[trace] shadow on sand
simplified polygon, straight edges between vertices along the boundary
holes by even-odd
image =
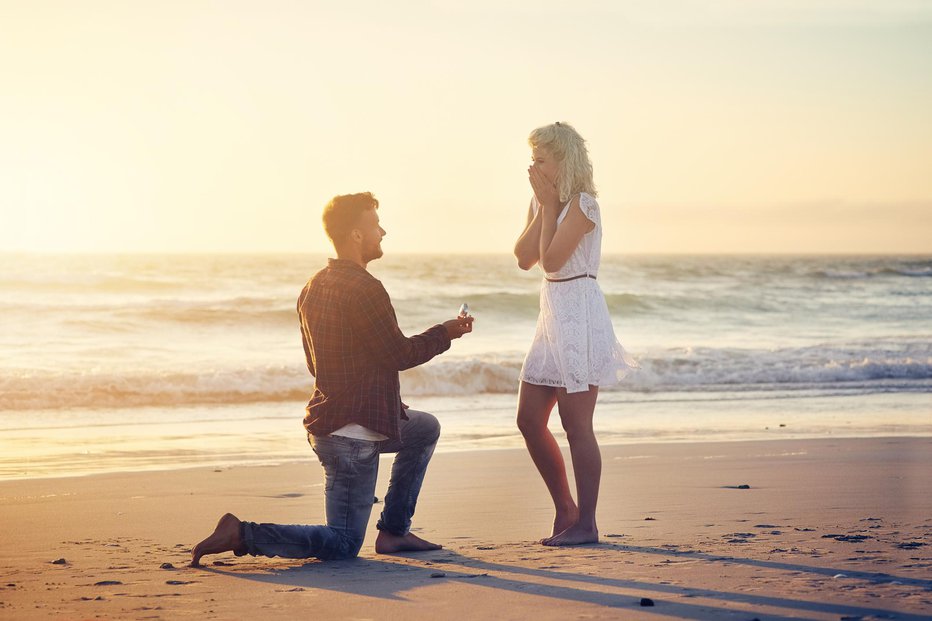
[[[437,580],[463,580],[482,587],[619,609],[637,609],[643,612],[704,621],[749,613],[746,609],[729,606],[716,606],[715,601],[758,608],[783,609],[788,612],[750,613],[762,620],[798,619],[807,613],[830,614],[856,618],[892,618],[908,621],[929,620],[928,616],[877,608],[707,589],[605,577],[550,569],[540,569],[485,561],[448,550],[399,556],[420,563],[398,562],[387,556],[384,560],[359,559],[326,562],[310,561],[299,566],[271,567],[257,571],[253,565],[247,571],[238,571],[234,565],[226,569],[204,568],[208,571],[242,579],[296,588],[318,589],[397,601],[409,601],[404,593],[411,589],[428,585]],[[612,544],[581,546],[607,553],[633,553],[685,558],[705,563],[740,564],[783,571],[807,573],[832,577],[842,572],[847,578],[881,584],[894,582],[932,591],[932,580],[900,578],[883,573],[862,572],[659,548]],[[641,597],[650,597],[656,601],[655,607],[639,607]],[[684,603],[681,598],[701,598],[704,602]],[[621,594],[607,590],[632,590],[635,594]],[[675,596],[674,600],[664,600],[663,595]]]

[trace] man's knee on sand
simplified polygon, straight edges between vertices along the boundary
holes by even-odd
[[[363,544],[364,539],[364,535],[353,535],[341,533],[338,540],[338,544],[330,554],[319,557],[323,560],[342,560],[355,558],[358,556]]]

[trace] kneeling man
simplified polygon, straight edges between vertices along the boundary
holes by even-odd
[[[423,364],[449,348],[452,340],[472,331],[472,317],[454,318],[409,338],[401,332],[386,289],[366,270],[368,262],[382,257],[381,241],[386,233],[379,224],[378,202],[370,192],[334,197],[324,209],[323,224],[338,256],[308,281],[298,300],[298,312],[308,368],[316,383],[303,419],[310,443],[325,471],[326,525],[283,525],[243,521],[228,513],[221,518],[214,532],[192,549],[192,566],[198,566],[203,555],[225,552],[293,558],[343,559],[358,556],[372,509],[380,453],[395,453],[389,486],[379,522],[376,553],[430,550],[441,548],[409,532],[421,485],[441,430],[435,416],[408,408],[400,399],[399,371]]]

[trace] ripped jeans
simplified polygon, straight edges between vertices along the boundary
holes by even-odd
[[[381,453],[395,453],[388,490],[377,528],[401,536],[408,533],[425,473],[439,437],[440,425],[435,416],[408,408],[408,421],[400,421],[400,438],[381,441],[360,440],[341,436],[309,436],[309,440],[325,472],[326,525],[284,525],[264,523],[244,522],[242,533],[248,555],[294,558],[345,559],[357,556],[362,545],[371,513]]]

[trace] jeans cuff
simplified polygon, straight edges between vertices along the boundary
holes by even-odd
[[[409,530],[407,529],[399,529],[390,527],[380,518],[377,523],[376,527],[379,531],[383,531],[396,536],[402,537],[408,534]]]
[[[255,556],[253,528],[256,523],[242,521],[240,527],[241,540],[243,543],[243,550],[234,551],[235,556],[244,556],[248,554]]]

